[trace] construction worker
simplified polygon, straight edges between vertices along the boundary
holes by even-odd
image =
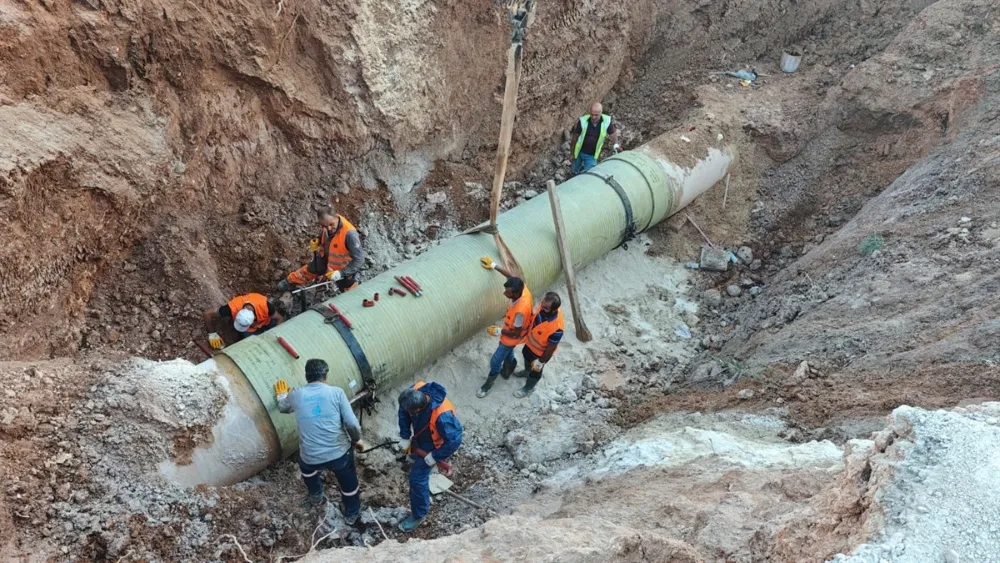
[[[403,532],[409,532],[417,528],[426,516],[430,505],[430,491],[429,482],[431,473],[437,462],[442,462],[454,454],[461,445],[463,434],[463,429],[443,386],[435,382],[425,383],[421,380],[399,395],[398,419],[400,432],[400,448],[414,460],[409,474],[411,514],[398,525]]]
[[[530,395],[541,378],[544,367],[555,352],[563,336],[565,325],[563,313],[561,309],[561,300],[558,294],[554,292],[546,292],[532,318],[522,352],[526,366],[524,372],[518,374],[518,377],[527,377],[524,387],[514,392],[514,397],[523,398]]]
[[[308,492],[306,502],[311,505],[319,504],[324,497],[321,471],[327,469],[332,470],[340,487],[344,518],[349,525],[353,525],[360,515],[361,505],[359,486],[354,457],[354,450],[364,452],[368,446],[361,438],[360,424],[344,391],[338,387],[327,384],[328,365],[323,359],[311,359],[306,362],[305,373],[307,385],[290,391],[286,380],[279,380],[273,384],[279,410],[283,413],[295,413],[299,436],[299,468]]]
[[[274,306],[264,295],[257,293],[250,293],[245,295],[237,296],[216,310],[211,309],[203,311],[203,317],[208,335],[209,343],[213,348],[218,350],[224,348],[224,343],[219,333],[215,331],[216,322],[221,318],[232,319],[239,341],[249,335],[261,333],[279,324],[283,319]]]
[[[572,167],[573,174],[579,174],[596,166],[606,140],[609,136],[612,143],[612,150],[616,155],[621,149],[618,140],[618,129],[611,116],[602,113],[603,109],[601,103],[594,103],[591,107],[589,115],[583,115],[571,130]]]
[[[477,397],[483,398],[488,394],[500,374],[507,380],[515,370],[517,364],[514,355],[514,348],[524,342],[532,315],[533,303],[532,296],[521,278],[514,276],[494,262],[491,258],[485,256],[480,259],[483,268],[496,271],[506,278],[504,285],[504,296],[510,300],[502,327],[494,324],[486,329],[491,336],[499,337],[499,344],[490,361],[490,370],[486,381],[477,393]]]
[[[321,230],[320,236],[310,241],[310,248],[314,258],[307,264],[289,274],[277,287],[278,291],[287,291],[292,287],[311,283],[322,277],[335,283],[339,291],[349,291],[359,284],[355,277],[365,262],[365,254],[360,241],[360,237],[354,226],[342,216],[335,213],[331,205],[323,205],[316,211]]]

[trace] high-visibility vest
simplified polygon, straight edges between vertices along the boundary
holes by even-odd
[[[535,324],[535,320],[541,311],[540,304],[532,318],[532,325],[528,333],[525,345],[537,356],[541,357],[544,353],[548,345],[548,340],[556,331],[565,329],[565,323],[562,308],[558,308],[556,318]]]
[[[323,229],[320,239],[320,248],[321,260],[326,266],[324,270],[316,273],[321,274],[331,271],[337,271],[342,270],[350,264],[352,258],[349,250],[346,244],[346,238],[348,233],[356,230],[354,225],[341,215],[337,215],[340,221],[340,225],[336,232],[328,239],[327,229]]]
[[[531,294],[527,287],[525,287],[520,298],[510,305],[504,319],[504,330],[509,331],[520,330],[521,337],[513,338],[501,334],[500,343],[506,346],[513,347],[523,343],[527,330],[531,323],[533,303],[533,299]],[[522,315],[523,319],[521,328],[515,327],[515,319],[518,314]]]
[[[249,333],[254,332],[270,323],[270,316],[268,310],[268,304],[267,297],[261,294],[255,293],[250,293],[245,295],[235,297],[228,302],[228,306],[234,319],[238,313],[247,303],[253,306],[255,321],[247,331]]]
[[[599,157],[608,133],[608,129],[612,121],[612,117],[606,114],[602,114],[601,119],[600,132],[594,154],[595,159]],[[583,146],[589,124],[590,115],[585,115],[580,118],[580,123],[581,131],[576,143],[573,154],[574,159],[578,157]]]
[[[446,412],[450,412],[454,413],[455,410],[450,400],[446,397],[439,406],[432,410],[428,426],[414,433],[411,439],[414,439],[426,429],[430,431],[431,438],[435,448],[439,448],[444,445],[445,441],[436,427],[436,423],[440,415]],[[425,385],[425,381],[419,381],[413,385],[413,389],[418,390]]]

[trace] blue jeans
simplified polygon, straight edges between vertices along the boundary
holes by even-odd
[[[359,486],[353,454],[353,448],[348,453],[341,457],[321,464],[311,465],[299,460],[299,467],[310,497],[318,500],[323,494],[322,470],[327,469],[333,471],[339,485],[345,512],[345,517],[351,517],[360,513],[361,506]]]
[[[514,347],[498,344],[498,346],[490,361],[490,369],[489,376],[492,377],[500,374],[503,368],[505,362],[510,361],[514,363],[516,368],[516,360],[514,357]]]
[[[579,174],[588,170],[596,166],[597,164],[597,160],[595,156],[586,154],[581,151],[574,161],[573,161],[571,169],[573,174]]]
[[[427,515],[430,505],[430,497],[429,478],[433,468],[427,465],[422,458],[416,457],[409,473],[410,497],[411,514],[415,519],[422,519]]]

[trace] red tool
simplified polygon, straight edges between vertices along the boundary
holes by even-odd
[[[372,301],[364,298],[363,303],[363,307],[368,308],[368,307],[372,307],[376,304]]]
[[[352,329],[352,324],[347,318],[333,303],[327,305],[340,319],[348,329]]]
[[[406,295],[406,292],[402,291],[397,288],[394,287],[390,288],[389,293],[390,295],[397,294],[403,297],[407,296]]]
[[[399,276],[395,276],[395,280],[412,294],[415,296],[418,296],[416,289],[409,285],[407,281],[403,277]]]
[[[197,340],[192,340],[199,348],[203,353],[205,353],[208,358],[212,358],[214,355],[212,351],[208,346],[201,342]]]
[[[373,298],[375,302],[379,301],[379,293],[376,292]]]
[[[443,461],[436,461],[440,473],[446,477],[450,477],[453,473],[452,465],[450,463]],[[411,448],[411,455],[419,457],[422,463],[424,457],[428,454],[419,448]]]
[[[277,341],[293,358],[298,359],[300,357],[296,350],[282,337],[277,337]]]
[[[418,296],[422,296],[422,287],[413,280],[413,278],[409,276],[405,276],[404,278],[417,290],[418,294]]]

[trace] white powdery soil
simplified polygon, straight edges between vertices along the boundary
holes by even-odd
[[[894,440],[884,453],[872,456],[873,475],[886,475],[880,482],[874,479],[875,497],[882,518],[873,517],[876,527],[884,526],[872,542],[858,546],[850,556],[838,555],[832,561],[839,563],[880,563],[885,561],[903,563],[948,562],[1000,562],[1000,403],[986,403],[981,405],[957,408],[951,411],[928,411],[907,406],[898,407],[891,416],[889,431],[876,436],[876,442]]]

